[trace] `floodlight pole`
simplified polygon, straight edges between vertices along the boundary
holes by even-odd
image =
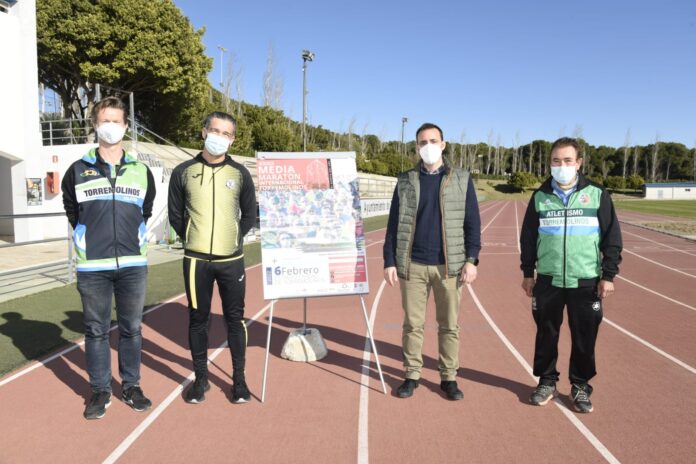
[[[405,156],[404,143],[404,133],[405,125],[408,121],[408,117],[402,117],[401,139],[401,170],[403,173],[403,161]]]
[[[307,143],[306,124],[307,117],[306,116],[307,109],[306,98],[307,94],[306,85],[306,77],[307,61],[313,61],[315,54],[307,50],[303,50],[302,56],[303,60],[303,111],[302,128],[303,146],[303,150],[305,153],[307,149],[306,147]]]
[[[228,50],[219,44],[217,47],[220,51],[220,58],[221,56],[220,63],[220,90],[222,91],[224,84],[223,72],[224,66],[223,67],[224,57],[224,53]]]

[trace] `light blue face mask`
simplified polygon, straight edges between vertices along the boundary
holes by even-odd
[[[211,155],[215,156],[219,156],[225,154],[229,147],[231,142],[227,138],[212,133],[208,133],[205,140],[205,148],[207,152]]]
[[[577,166],[551,166],[551,174],[554,180],[560,185],[568,185],[574,180],[577,173]]]

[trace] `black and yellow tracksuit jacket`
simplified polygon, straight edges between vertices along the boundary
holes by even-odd
[[[200,152],[196,157],[177,166],[172,173],[169,186],[168,205],[169,222],[184,242],[185,256],[208,260],[224,260],[243,256],[243,237],[254,226],[256,219],[256,202],[253,181],[248,170],[228,156],[220,164],[209,164]]]

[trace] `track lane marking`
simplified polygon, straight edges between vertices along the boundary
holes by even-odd
[[[1,381],[0,382],[0,387],[40,367],[44,366],[49,362],[62,356],[84,345],[85,341],[83,336],[79,342],[73,342],[73,344],[66,348],[42,360],[38,360],[30,366]],[[185,292],[144,311],[143,316],[161,308],[185,296]],[[112,332],[119,326],[116,322],[109,330],[108,332]]]
[[[639,284],[617,274],[616,277],[629,283],[642,289],[646,291],[654,294],[665,299],[674,303],[685,307],[692,310],[696,311],[696,307],[694,307],[682,302],[671,298],[665,295]]]
[[[623,230],[622,233],[634,236],[647,241],[658,244],[659,245],[673,250],[682,253],[692,256],[696,256],[696,254],[683,250],[679,249],[663,243],[661,243],[655,240],[650,239],[646,237],[627,231]]]
[[[602,319],[613,327],[626,335],[631,338],[635,340],[669,360],[680,366],[693,374],[696,374],[696,368],[691,366],[671,355],[667,353],[643,339],[639,337],[615,323],[606,318]]]
[[[690,274],[685,272],[660,263],[658,262],[642,256],[625,248],[622,250],[639,258],[650,262],[654,264],[675,272],[679,273],[692,278],[696,279],[696,275]]]
[[[195,378],[195,372],[192,371],[182,383],[180,384],[139,424],[103,462],[105,464],[111,464],[117,461],[142,434],[164,411],[170,404],[180,396],[183,391]],[[247,320],[247,329],[264,313],[270,308],[271,303],[268,303],[251,318]],[[226,339],[213,353],[208,359],[208,365],[227,347]],[[366,246],[366,248],[383,242],[384,241],[378,241]],[[259,263],[248,268],[249,269],[259,266],[263,263]]]
[[[370,378],[369,371],[371,355],[371,346],[369,338],[369,334],[366,330],[366,337],[363,355],[363,360],[360,391],[358,429],[358,447],[357,460],[358,464],[367,464],[369,461],[369,416],[368,412],[369,400],[369,382]],[[383,279],[372,305],[369,322],[371,329],[373,327],[383,290],[387,282]]]
[[[553,402],[565,416],[601,455],[608,463],[617,464],[620,462],[598,438],[566,407],[557,396]],[[493,321],[477,297],[471,286],[467,284],[467,288],[478,309],[495,333],[517,361],[521,364],[524,370],[538,383],[538,378],[534,376],[531,367]]]
[[[116,448],[103,462],[105,464],[111,464],[117,461],[140,436],[162,413],[172,402],[180,396],[183,391],[195,378],[195,372],[192,371],[185,380],[181,383],[140,423]],[[253,324],[258,318],[270,308],[271,303],[268,303],[246,322],[247,328]],[[215,360],[218,355],[224,351],[227,346],[227,339],[208,357],[208,364]]]

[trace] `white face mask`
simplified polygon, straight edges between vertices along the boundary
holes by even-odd
[[[205,149],[209,154],[214,156],[218,156],[222,155],[226,153],[231,143],[230,140],[225,137],[217,135],[212,133],[208,133],[205,140]]]
[[[118,123],[112,122],[108,122],[99,125],[96,130],[100,141],[102,140],[109,144],[115,144],[119,142],[123,139],[126,130],[126,126]]]
[[[428,165],[432,165],[438,162],[442,155],[442,149],[440,144],[431,144],[429,143],[419,149],[419,153],[424,163]]]
[[[577,166],[551,166],[551,174],[553,178],[558,184],[563,185],[568,185],[574,180],[577,173]]]

